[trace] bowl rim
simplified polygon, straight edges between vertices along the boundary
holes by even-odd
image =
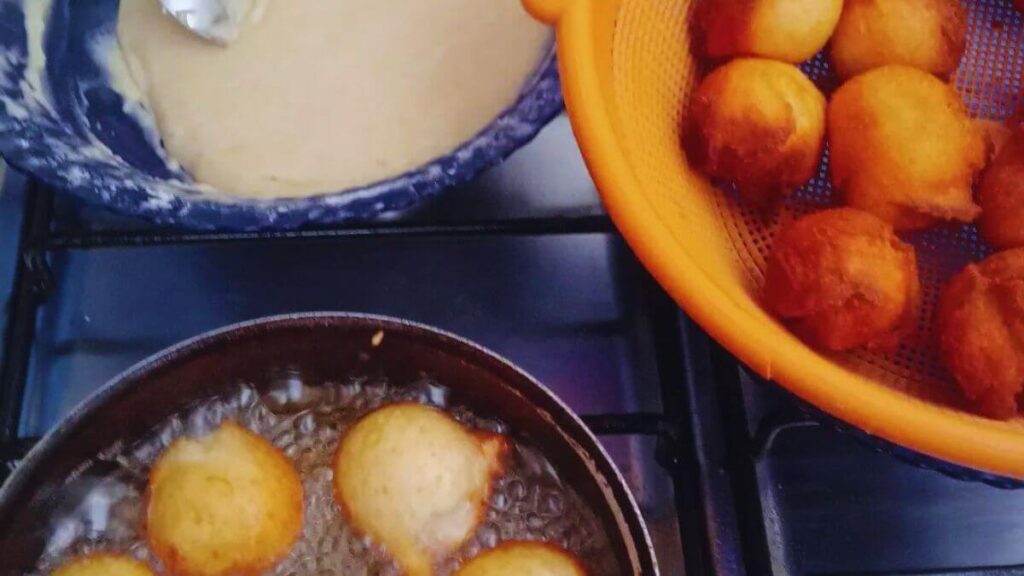
[[[642,187],[627,158],[623,143],[618,139],[609,110],[613,95],[604,93],[599,74],[600,66],[609,64],[611,56],[598,49],[595,15],[617,9],[621,3],[590,0],[523,0],[533,15],[555,25],[566,108],[588,167],[611,218],[643,264],[675,300],[708,333],[761,377],[775,381],[822,411],[873,435],[932,457],[993,474],[1018,479],[1024,478],[1024,430],[1018,424],[990,420],[967,412],[933,404],[879,384],[819,354],[791,334],[781,338],[767,335],[762,323],[719,287],[685,251],[671,248],[677,244],[671,229],[665,224],[655,206],[635,192]]]
[[[564,109],[554,42],[524,82],[516,99],[477,133],[449,152],[410,170],[373,183],[340,191],[299,198],[249,199],[221,195],[175,194],[170,198],[157,198],[142,184],[127,182],[114,184],[101,194],[89,179],[72,179],[62,174],[62,167],[42,166],[33,158],[48,148],[43,135],[18,128],[31,123],[12,117],[6,106],[0,106],[0,155],[13,168],[55,189],[68,192],[92,204],[97,204],[126,215],[147,219],[161,225],[171,225],[200,230],[252,231],[267,229],[293,229],[301,227],[318,227],[384,218],[394,218],[446,190],[469,181],[485,170],[498,164],[529,142]]]

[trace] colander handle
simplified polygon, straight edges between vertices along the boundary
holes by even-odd
[[[535,18],[550,25],[555,25],[565,12],[573,0],[522,0],[525,9]]]

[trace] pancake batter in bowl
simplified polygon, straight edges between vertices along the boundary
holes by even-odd
[[[255,198],[300,197],[357,187],[395,176],[449,153],[485,127],[513,102],[550,45],[550,31],[527,16],[518,0],[268,0],[254,2],[235,42],[224,48],[196,38],[163,13],[157,0],[121,0],[118,36],[133,81],[155,117],[167,152],[197,180],[230,195]]]

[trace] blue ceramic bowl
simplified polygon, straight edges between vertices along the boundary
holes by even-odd
[[[243,200],[206,193],[188,175],[169,169],[132,118],[124,113],[122,97],[107,85],[104,72],[94,61],[89,50],[98,34],[113,34],[119,0],[54,0],[42,44],[47,62],[41,80],[48,88],[48,101],[39,100],[36,91],[25,88],[40,83],[29,64],[31,44],[38,46],[39,40],[30,41],[23,5],[44,0],[0,0],[0,152],[9,164],[51,186],[127,214],[147,218],[159,223],[202,229],[248,230],[333,224],[396,215],[447,188],[468,181],[484,169],[498,163],[534,137],[563,107],[553,51],[526,84],[516,102],[476,136],[448,155],[389,180],[359,188],[307,198],[274,200]]]

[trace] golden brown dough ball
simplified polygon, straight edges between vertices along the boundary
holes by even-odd
[[[434,408],[412,403],[399,403],[380,408],[359,420],[344,436],[335,455],[334,483],[337,500],[352,527],[385,547],[407,575],[429,576],[434,563],[460,546],[474,531],[485,514],[494,479],[502,470],[506,443],[503,437],[472,432],[448,415]]]
[[[161,455],[150,474],[147,498],[147,537],[151,548],[173,574],[187,576],[256,575],[273,566],[287,554],[302,531],[303,519],[303,488],[299,476],[286,457],[265,439],[234,423],[225,423],[205,438],[177,440]]]
[[[983,211],[978,223],[980,232],[987,242],[999,249],[1024,246],[1024,128],[1018,127],[985,171],[980,181],[978,198]]]
[[[975,119],[974,124],[979,131],[985,144],[985,165],[989,165],[1000,152],[1014,132],[1009,123],[985,119]]]
[[[586,572],[576,558],[569,553],[554,546],[532,542],[508,542],[484,552],[467,562],[456,572],[455,576],[586,576]]]
[[[708,175],[735,183],[744,199],[762,206],[775,203],[813,177],[820,162],[825,131],[826,100],[813,83],[794,66],[770,60],[745,58],[734,60],[712,72],[698,87],[692,100],[684,141],[691,164]]]
[[[845,79],[875,68],[893,64],[910,66],[947,78],[957,69],[966,47],[967,31],[967,16],[959,0],[845,0],[843,11],[830,45],[831,60],[838,75]]]
[[[155,576],[154,572],[145,564],[130,557],[116,554],[104,554],[92,554],[76,558],[63,565],[53,572],[50,576]]]
[[[928,73],[906,66],[886,66],[869,71],[845,82],[834,95],[828,109],[831,178],[835,188],[843,194],[849,205],[874,213],[901,230],[923,229],[942,221],[973,221],[981,211],[972,198],[972,186],[975,176],[985,163],[985,142],[980,130],[969,119],[959,97],[952,87]]]
[[[815,347],[837,351],[863,346],[890,350],[913,328],[919,306],[919,282],[914,248],[900,240],[889,225],[873,215],[850,208],[836,208],[802,217],[781,230],[772,248],[767,265],[764,295],[768,309],[787,323],[796,334]]]
[[[696,14],[697,34],[704,55],[714,59],[742,56],[755,56],[795,63],[800,63],[810,58],[823,48],[835,29],[843,6],[843,0],[702,0],[698,6]]]
[[[1018,397],[1024,388],[1024,249],[1018,248],[996,254],[976,264],[969,265],[949,282],[940,296],[937,319],[941,358],[968,398],[982,415],[1005,420],[1016,415]]]

